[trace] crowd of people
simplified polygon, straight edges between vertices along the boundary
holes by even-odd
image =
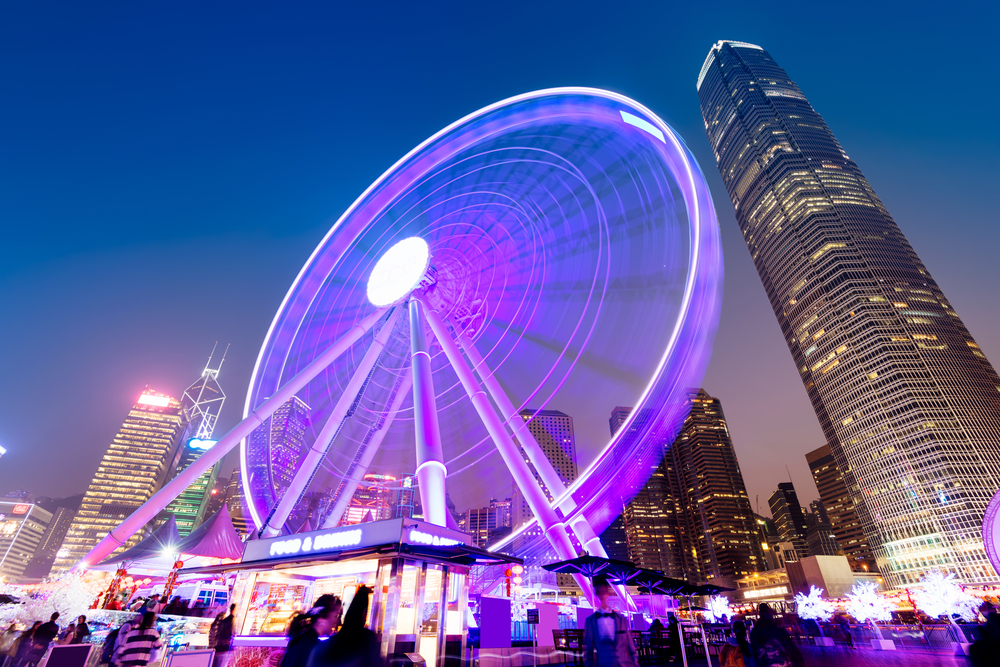
[[[336,596],[324,595],[317,599],[316,606],[292,619],[288,629],[289,641],[280,667],[383,667],[380,651],[380,644],[375,633],[365,626],[371,589],[363,585],[356,592],[341,622],[342,602]]]
[[[12,623],[5,631],[0,651],[10,658],[9,665],[13,667],[27,667],[36,665],[50,645],[65,645],[86,643],[91,633],[86,616],[80,616],[64,628],[60,627],[57,621],[61,615],[57,612],[52,614],[48,622],[36,621],[27,629],[18,633],[16,623]]]

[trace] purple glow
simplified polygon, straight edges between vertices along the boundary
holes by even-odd
[[[558,502],[566,524],[582,516],[600,533],[640,487],[658,462],[663,441],[672,439],[685,415],[684,391],[700,383],[718,318],[722,272],[718,229],[707,186],[693,158],[673,131],[647,109],[628,98],[604,91],[578,88],[541,91],[502,101],[458,121],[418,146],[369,187],[332,228],[308,260],[283,301],[261,349],[248,392],[246,414],[373,308],[365,296],[366,281],[379,257],[399,240],[416,235],[428,242],[437,283],[426,289],[428,304],[471,339],[516,408],[561,409],[581,421],[589,414],[609,415],[615,404],[637,407],[615,438],[578,426],[579,477]],[[504,497],[511,480],[455,373],[439,349],[431,345],[430,365],[451,494],[460,506],[473,503],[482,494]],[[402,319],[312,489],[336,488],[360,444],[372,440],[396,381],[409,368],[409,322]],[[311,407],[310,424],[323,425],[375,334],[371,332],[298,395]],[[373,468],[395,473],[415,470],[412,399],[406,399],[389,424]],[[251,515],[257,523],[274,502],[275,488],[267,476],[271,453],[248,451],[244,442],[240,465]],[[550,548],[543,538],[535,538],[527,551],[540,554]]]

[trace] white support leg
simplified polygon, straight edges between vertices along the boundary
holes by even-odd
[[[529,459],[553,498],[557,498],[565,493],[566,486],[541,448],[537,441],[484,360],[473,343],[454,326],[458,341],[501,413],[507,415],[506,422],[511,428]],[[606,551],[586,519],[581,516],[570,522],[570,528],[582,546],[593,556],[607,557]],[[560,507],[565,513],[575,508],[572,498],[568,498]]]
[[[387,309],[380,309],[358,323],[297,374],[214,445],[169,482],[99,542],[76,566],[83,568],[98,563],[120,546],[161,511],[203,473],[220,460],[254,430],[261,425],[282,405],[293,397],[322,371],[351,347],[384,315]]]
[[[362,478],[365,474],[387,433],[406,396],[412,387],[412,375],[408,372],[401,380],[395,394],[391,400],[388,409],[384,417],[385,421],[379,430],[375,431],[365,448],[355,466],[348,469],[348,476],[343,483],[333,508],[322,524],[323,529],[336,527],[339,523]]]
[[[306,455],[300,463],[285,493],[272,510],[259,534],[262,538],[273,537],[279,534],[291,511],[298,503],[328,453],[334,439],[340,430],[351,406],[357,398],[368,377],[378,360],[395,327],[401,308],[396,308],[374,338],[373,343],[364,355],[346,386],[324,426]]]
[[[444,323],[435,311],[427,306],[426,317],[429,325],[470,399],[517,485],[524,494],[526,501],[537,519],[548,540],[561,558],[574,558],[576,554],[565,528],[546,498],[503,423],[489,402],[486,393],[477,381]],[[422,295],[414,294],[413,301],[422,301]]]
[[[423,306],[419,300],[411,298],[409,306],[411,341],[411,363],[413,378],[413,394],[417,467],[415,473],[418,480],[420,495],[425,519],[430,523],[447,527],[446,484],[447,471],[443,458],[443,452],[438,421],[431,366],[424,328]]]

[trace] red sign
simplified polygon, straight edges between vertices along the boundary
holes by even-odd
[[[12,514],[26,514],[30,508],[30,504],[19,504],[14,506],[12,510]]]

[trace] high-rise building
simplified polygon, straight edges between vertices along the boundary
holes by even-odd
[[[344,514],[341,525],[349,525],[372,521],[378,521],[392,518],[393,508],[391,501],[396,477],[377,473],[367,473],[353,495]]]
[[[576,461],[575,433],[572,417],[557,410],[529,410],[520,411],[521,418],[528,424],[528,430],[534,437],[543,453],[550,462],[562,482],[568,486],[576,479],[578,473]],[[532,519],[533,515],[519,487],[515,484],[510,501],[511,527],[514,529]],[[516,554],[520,552],[527,541],[541,535],[540,529],[536,526],[532,529],[514,539],[511,545],[512,552]],[[556,580],[562,590],[576,586],[570,574],[558,574]],[[537,471],[533,471],[536,481],[544,488]],[[494,537],[503,533],[504,528],[500,527],[494,531]],[[546,488],[546,496],[553,501],[553,495]]]
[[[701,389],[688,395],[691,408],[678,436],[670,449],[680,483],[681,498],[689,524],[689,531],[703,580],[723,578],[733,581],[763,568],[763,557],[757,536],[758,530],[720,400]]]
[[[42,579],[48,576],[76,513],[76,511],[65,507],[57,507],[54,512],[50,513],[52,517],[29,563],[21,576],[25,579]]]
[[[484,548],[491,543],[491,539],[498,534],[498,529],[509,528],[511,519],[510,512],[511,498],[501,500],[491,499],[488,506],[469,510],[463,515],[460,526],[463,531],[471,535],[476,546]]]
[[[277,409],[274,413],[252,432],[248,439],[247,445],[249,449],[261,451],[263,455],[248,457],[248,460],[268,461],[267,470],[252,471],[260,474],[263,483],[269,483],[271,488],[275,490],[275,500],[279,499],[290,485],[305,446],[305,434],[308,423],[309,408],[299,397],[293,397]]]
[[[211,357],[201,376],[185,390],[181,400],[182,408],[190,426],[189,432],[191,436],[182,448],[180,458],[173,475],[179,474],[217,442],[213,439],[214,428],[226,398],[217,378],[225,357],[225,353],[217,368],[211,369]],[[166,510],[175,516],[179,535],[185,537],[209,516],[210,491],[214,485],[222,464],[221,460],[202,474],[167,506]]]
[[[246,535],[249,531],[249,523],[246,517],[244,505],[245,498],[243,494],[239,467],[233,471],[231,478],[226,486],[225,503],[229,511],[235,529],[242,535]]]
[[[752,511],[720,401],[701,390],[688,393],[690,411],[674,442],[664,448],[661,462],[642,489],[627,503],[623,514],[629,559],[641,566],[662,571],[669,576],[691,580],[738,579],[763,568],[764,558],[758,527]],[[616,407],[610,421],[612,432],[624,422],[629,408]]]
[[[564,484],[568,485],[576,479],[577,473],[574,426],[572,417],[557,410],[522,410],[520,414],[523,420],[528,423],[528,429]],[[511,500],[511,517],[512,527],[516,528],[532,519],[533,515],[520,489],[515,486]],[[526,539],[540,535],[541,531],[537,527],[515,540],[514,551],[518,551]],[[535,477],[541,485],[540,476],[535,471]],[[546,490],[547,497],[552,500],[552,494]]]
[[[624,561],[629,561],[628,538],[625,522],[624,515],[619,515],[599,536],[600,541],[606,553],[609,558]]]
[[[809,555],[806,536],[807,532],[806,519],[792,482],[781,482],[768,501],[780,541],[793,544],[799,557],[805,557]]]
[[[806,454],[806,458],[819,492],[822,503],[838,544],[851,563],[853,569],[874,569],[874,557],[864,535],[854,504],[835,461],[829,445],[825,445]]]
[[[9,583],[24,583],[25,575],[43,540],[44,535],[52,520],[52,514],[36,504],[13,501],[0,501],[0,576],[4,576]]]
[[[788,74],[759,46],[722,40],[712,47],[698,77],[697,86],[706,130],[744,238],[801,377],[887,585],[898,588],[918,582],[928,570],[950,570],[967,584],[999,581],[985,554],[980,532],[985,509],[1000,482],[1000,378],[864,176]]]
[[[188,426],[179,400],[146,388],[132,407],[101,461],[70,527],[53,568],[57,572],[71,568],[87,554],[92,547],[156,492],[175,465],[178,447]],[[133,547],[145,534],[140,531],[126,541],[122,549]]]

